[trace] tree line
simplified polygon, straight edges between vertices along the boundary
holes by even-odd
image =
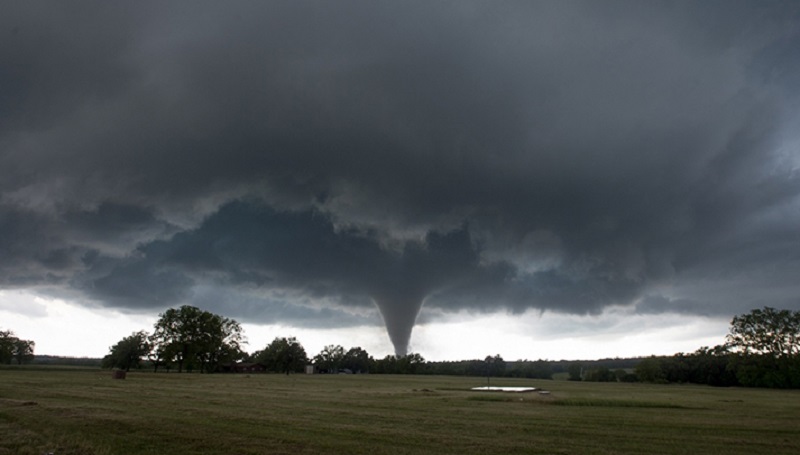
[[[497,376],[549,379],[555,375],[565,373],[568,379],[574,381],[615,382],[690,383],[718,386],[738,386],[780,388],[800,388],[800,311],[780,310],[768,307],[733,317],[725,343],[711,348],[703,347],[692,353],[679,353],[672,356],[654,356],[638,359],[608,359],[590,362],[538,361],[504,362],[500,356],[488,357],[483,361],[479,360],[435,363],[426,365],[423,371],[433,374],[445,374]]]
[[[236,321],[188,306],[177,309],[171,309],[160,315],[151,335],[142,330],[124,338],[112,347],[102,363],[104,367],[125,369],[140,368],[148,364],[155,372],[160,368],[167,370],[213,372],[220,371],[223,366],[241,362],[260,364],[269,371],[283,373],[302,372],[309,364],[319,373],[425,374],[551,379],[555,374],[566,374],[569,380],[582,381],[615,382],[697,383],[718,386],[738,386],[800,388],[800,311],[781,310],[765,307],[733,318],[726,343],[712,348],[704,347],[691,354],[680,353],[672,356],[655,356],[639,359],[609,359],[587,362],[554,361],[540,360],[505,361],[499,354],[479,360],[428,362],[418,353],[399,357],[391,355],[376,360],[360,347],[345,348],[338,345],[328,345],[311,358],[295,337],[277,337],[263,349],[248,354],[242,349],[245,342],[241,327]]]
[[[142,330],[125,337],[109,348],[109,353],[102,359],[101,366],[105,368],[116,368],[128,371],[150,366],[155,373],[160,369],[167,371],[171,370],[209,373],[222,371],[237,363],[243,362],[263,365],[268,371],[286,373],[303,372],[307,365],[313,365],[318,373],[418,373],[425,361],[420,354],[411,354],[401,357],[390,356],[376,360],[360,347],[355,347],[345,350],[342,346],[328,345],[315,357],[309,357],[301,343],[294,337],[277,337],[263,349],[250,353],[244,351],[245,338],[240,324],[234,320],[208,312],[192,306],[186,305],[176,309],[170,309],[160,314],[152,333]]]
[[[768,306],[733,318],[726,343],[712,348],[704,347],[691,354],[678,354],[668,357],[651,357],[643,360],[636,368],[636,374],[639,380],[647,382],[666,383],[676,382],[706,384],[717,386],[740,386],[778,388],[800,388],[800,311],[777,310]]]

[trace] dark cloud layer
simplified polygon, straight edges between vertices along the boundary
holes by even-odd
[[[292,290],[289,297],[247,302],[252,306],[273,306],[287,300],[299,303],[319,301],[335,296],[336,300],[325,302],[335,308],[360,307],[377,304],[398,353],[405,353],[414,322],[425,297],[436,291],[476,283],[504,286],[508,268],[501,264],[481,264],[466,228],[446,233],[430,232],[422,239],[406,242],[397,250],[383,247],[373,233],[353,230],[336,230],[327,215],[315,211],[293,212],[278,212],[256,201],[237,201],[226,204],[195,229],[177,234],[165,241],[157,241],[138,247],[133,255],[122,260],[107,261],[95,258],[80,279],[82,289],[89,295],[113,305],[132,307],[147,305],[157,306],[198,297],[207,302],[208,287],[237,288],[244,292],[260,291],[264,297],[277,290]],[[287,308],[278,308],[280,318],[288,316]],[[218,295],[223,304],[230,296]]]
[[[800,309],[799,153],[797,126],[800,122],[800,7],[794,2],[375,2],[91,3],[45,5],[15,4],[4,8],[0,27],[0,285],[82,296],[89,302],[130,309],[159,308],[191,301],[253,321],[288,321],[304,325],[373,323],[377,303],[398,352],[404,352],[420,305],[445,310],[599,312],[611,305],[635,306],[641,313],[674,312],[729,314],[766,304]]]

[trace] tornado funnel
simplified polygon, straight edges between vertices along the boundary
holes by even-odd
[[[383,318],[390,339],[393,344],[396,356],[400,357],[405,356],[408,352],[408,347],[412,331],[418,314],[423,304],[424,296],[411,296],[407,295],[399,296],[393,295],[391,296],[373,296],[373,300],[379,309]]]

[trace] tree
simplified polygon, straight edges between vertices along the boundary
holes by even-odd
[[[16,338],[12,331],[0,331],[0,363],[5,364],[10,364],[13,358],[13,351],[14,341]]]
[[[583,369],[582,365],[578,363],[570,364],[568,368],[569,378],[570,381],[582,381],[582,377]]]
[[[301,372],[308,362],[306,351],[301,344],[295,337],[283,338],[276,337],[264,350],[256,352],[253,357],[257,362],[262,363],[269,369],[273,371],[286,373],[287,375],[291,372]]]
[[[754,309],[750,313],[734,317],[731,323],[730,332],[727,336],[728,346],[746,355],[755,354],[768,355],[774,358],[797,357],[800,353],[800,311],[780,310],[768,307],[761,309]]]
[[[541,360],[533,361],[521,360],[513,363],[513,367],[506,373],[512,377],[518,377],[542,379],[552,379],[553,371],[551,366],[548,362]]]
[[[370,371],[370,366],[373,361],[372,357],[363,349],[359,347],[353,347],[345,353],[344,358],[342,363],[343,367],[357,373],[366,373]]]
[[[734,371],[730,368],[731,362],[730,363],[731,354],[728,347],[724,345],[719,345],[712,348],[704,347],[699,348],[691,357],[692,361],[692,371],[691,382],[716,386],[733,386],[738,384]]]
[[[315,356],[313,360],[315,365],[321,371],[335,373],[344,368],[343,364],[345,359],[345,355],[344,348],[339,345],[328,345],[323,348],[321,352]]]
[[[604,366],[600,366],[599,368],[589,371],[586,375],[585,381],[592,382],[617,382],[617,375],[608,368]]]
[[[388,355],[382,359],[374,360],[374,372],[380,374],[414,374],[421,373],[422,369],[425,365],[425,360],[419,353],[410,353],[403,356]]]
[[[643,359],[641,361],[636,367],[636,374],[640,381],[644,382],[661,383],[667,383],[665,372],[663,371],[662,359],[652,355],[651,357]]]
[[[157,335],[153,334],[148,339],[150,343],[151,349],[148,355],[148,359],[153,366],[155,372],[157,372],[159,366],[165,366],[169,372],[172,359],[171,350],[168,345],[161,343],[161,339]]]
[[[101,364],[103,368],[118,368],[129,372],[132,367],[140,369],[140,363],[143,357],[147,356],[151,349],[148,334],[143,331],[135,332],[121,340],[110,348],[109,354],[104,357]]]
[[[233,362],[242,359],[245,355],[242,349],[244,339],[241,327],[236,321],[208,312],[203,312],[200,317],[201,331],[198,341],[198,349],[196,355],[202,371],[212,372],[218,370],[220,365]]]
[[[502,357],[498,354],[494,356],[487,356],[484,361],[486,370],[486,376],[494,376],[499,377],[505,374],[506,367],[506,363]]]
[[[14,343],[13,355],[18,365],[31,361],[34,357],[34,353],[35,341],[29,340],[17,339]]]
[[[618,369],[614,371],[615,378],[616,376],[617,381],[622,382],[638,382],[638,378],[635,373],[630,373],[623,369]]]
[[[374,363],[374,371],[379,374],[398,374],[398,357],[394,355],[388,355],[381,359],[376,359]]]
[[[221,363],[234,361],[243,357],[242,345],[246,343],[239,322],[191,306],[185,305],[177,309],[170,309],[161,314],[154,327],[155,331],[151,338],[156,352],[153,357],[161,364],[177,363],[179,372],[183,371],[184,367],[191,371],[196,368],[206,372],[215,372]]]
[[[733,353],[729,366],[735,372],[737,380],[743,385],[760,387],[791,388],[800,387],[800,311],[780,310],[768,307],[756,309],[747,314],[735,316],[731,323],[730,332],[727,337],[727,345]]]
[[[418,374],[425,363],[425,360],[420,354],[416,353],[410,353],[397,359],[397,365],[398,373],[409,374]]]
[[[35,345],[34,341],[21,339],[15,336],[14,332],[7,330],[5,331],[0,331],[0,363],[5,364],[9,364],[15,361],[18,365],[33,359],[33,350]]]

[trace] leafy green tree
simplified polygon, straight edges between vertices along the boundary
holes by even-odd
[[[741,384],[748,386],[782,388],[800,388],[800,311],[777,310],[768,306],[733,318],[727,340],[727,345],[734,354],[731,358],[730,366],[736,373],[736,377]]]
[[[12,331],[8,330],[4,331],[0,331],[0,363],[5,364],[10,364],[13,360],[18,364],[25,363],[33,359],[35,343],[30,340],[26,340],[16,337]]]
[[[236,321],[208,312],[202,312],[200,319],[200,324],[203,329],[199,337],[196,357],[200,364],[201,371],[213,372],[218,370],[220,365],[230,363],[242,359],[245,355],[242,349],[244,339],[241,327]]]
[[[153,340],[161,350],[165,362],[176,363],[178,368],[181,373],[188,362],[191,367],[191,360],[197,350],[200,332],[199,319],[200,309],[187,305],[177,309],[171,308],[159,315],[159,319],[154,326]]]
[[[692,366],[693,360],[691,356],[682,353],[678,353],[670,357],[659,357],[660,365],[664,380],[669,383],[685,383],[690,382],[692,374]]]
[[[153,367],[155,372],[157,372],[160,366],[164,366],[169,371],[173,359],[172,356],[170,346],[161,342],[161,338],[155,334],[152,334],[148,339],[150,343],[151,349],[148,354],[148,359]]]
[[[343,364],[345,359],[345,352],[343,347],[339,345],[327,345],[322,349],[320,353],[315,356],[313,360],[314,365],[321,371],[335,373],[344,368]]]
[[[374,363],[374,372],[380,374],[398,374],[398,358],[394,355],[388,355],[381,359],[376,359]]]
[[[110,352],[103,358],[101,364],[103,368],[118,368],[129,372],[131,368],[140,368],[141,360],[148,355],[151,349],[148,335],[145,331],[133,332],[130,336],[125,337],[110,348]]]
[[[735,386],[739,384],[732,366],[731,360],[732,356],[727,345],[719,345],[712,348],[704,347],[700,348],[688,357],[690,361],[690,375],[689,382],[717,386]]]
[[[34,353],[35,341],[29,340],[17,339],[14,344],[14,350],[13,354],[16,361],[18,365],[31,361],[34,357]]]
[[[257,362],[262,363],[270,370],[287,374],[294,372],[302,372],[305,366],[308,362],[308,358],[305,350],[302,345],[295,337],[283,338],[277,337],[261,351],[255,353],[253,357]]]
[[[582,381],[582,376],[583,368],[581,364],[577,363],[569,364],[568,371],[570,381]]]
[[[494,356],[487,356],[484,361],[485,366],[486,370],[486,376],[492,376],[497,377],[504,376],[506,369],[506,363],[502,357],[498,354]]]
[[[599,368],[589,371],[586,376],[585,381],[594,382],[617,382],[617,375],[612,371],[608,368],[604,366],[600,366]]]
[[[487,376],[487,368],[486,359],[480,360],[472,360],[466,361],[463,367],[465,375],[474,376]]]
[[[731,348],[746,355],[753,354],[769,355],[774,358],[794,357],[800,355],[800,311],[780,310],[768,307],[761,309],[754,309],[750,313],[734,317],[731,323],[730,332],[727,336],[728,344]]]
[[[524,360],[520,361],[514,362],[513,368],[507,374],[512,377],[518,377],[542,379],[552,379],[553,371],[551,366],[545,361],[541,360],[533,361]]]
[[[659,383],[667,383],[666,376],[664,372],[661,359],[655,356],[652,356],[641,360],[639,364],[636,367],[636,374],[640,381],[644,382]]]
[[[404,356],[388,355],[382,359],[375,360],[373,369],[375,373],[382,374],[417,374],[422,373],[425,366],[425,360],[419,353],[410,353]]]
[[[242,345],[246,343],[241,327],[238,322],[191,306],[185,305],[177,309],[170,309],[160,315],[151,338],[156,352],[154,356],[157,362],[166,364],[177,363],[179,373],[185,368],[190,371],[196,368],[206,372],[215,372],[221,363],[234,361],[243,357]]]
[[[5,331],[0,331],[0,363],[5,364],[10,364],[13,359],[14,346],[14,342],[17,338],[14,336],[13,332],[7,330]]]
[[[634,382],[638,382],[638,376],[634,373],[630,373],[623,369],[618,369],[613,372],[619,382],[627,382],[629,383]]]
[[[410,353],[397,359],[397,365],[398,373],[407,374],[416,374],[420,373],[425,364],[425,360],[420,354],[416,353]]]
[[[366,373],[370,371],[370,366],[374,361],[367,351],[359,347],[353,347],[346,352],[342,363],[343,367],[357,373]]]

